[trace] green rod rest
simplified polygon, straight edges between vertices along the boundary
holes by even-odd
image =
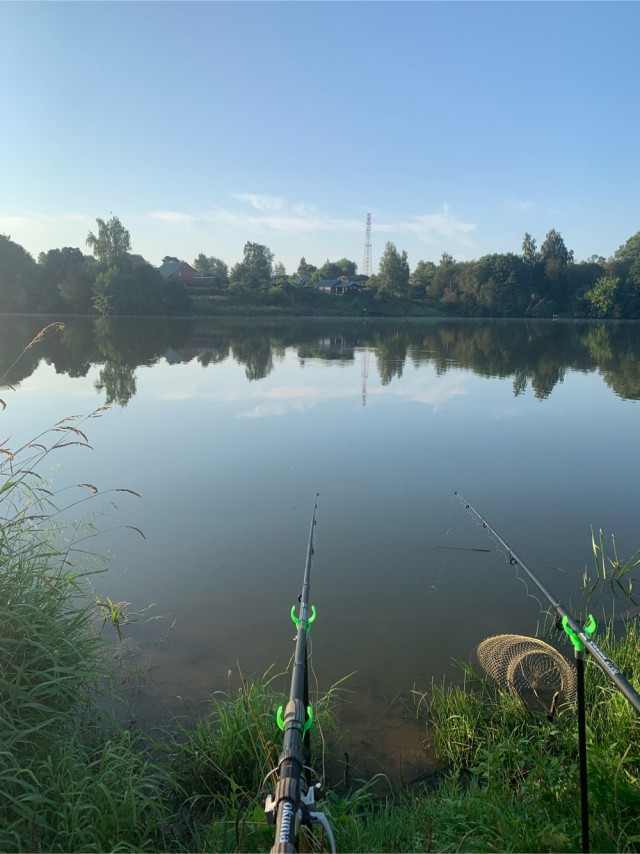
[[[309,730],[312,725],[314,718],[312,707],[308,705],[307,710],[307,719],[302,728],[302,733],[305,734]],[[280,730],[284,732],[285,722],[283,716],[284,707],[282,705],[278,707],[276,719]]]
[[[312,624],[316,618],[316,610],[314,605],[311,605],[311,614],[307,622],[306,630],[306,634],[308,635]],[[295,615],[296,606],[294,605],[291,610],[291,618],[298,629],[300,625],[300,619]]]
[[[562,624],[563,628],[569,637],[574,647],[576,652],[583,652],[585,648],[583,643],[580,639],[577,634],[568,624],[568,617],[564,616],[562,619]],[[589,614],[587,622],[583,629],[584,633],[590,636],[595,632],[597,625],[595,620],[592,614]]]

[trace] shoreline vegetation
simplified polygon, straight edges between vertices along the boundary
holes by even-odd
[[[240,679],[239,687],[212,697],[209,711],[191,726],[168,725],[161,737],[124,728],[105,712],[105,696],[116,702],[120,692],[114,680],[114,654],[128,623],[128,604],[95,594],[96,579],[106,567],[91,555],[91,540],[101,530],[91,512],[91,503],[102,495],[92,483],[58,491],[38,471],[44,461],[89,445],[91,419],[105,416],[105,406],[83,419],[66,418],[18,448],[0,445],[0,688],[3,731],[0,755],[0,851],[268,851],[273,843],[273,828],[266,823],[263,806],[265,778],[276,764],[282,741],[273,710],[282,702],[278,679],[270,672],[260,679]],[[368,780],[350,780],[340,753],[339,686],[313,699],[318,727],[313,729],[314,769],[331,768],[323,804],[341,851],[580,851],[580,814],[575,707],[563,702],[552,719],[473,671],[470,665],[461,665],[461,683],[426,686],[416,694],[416,710],[442,763],[442,772],[416,785],[393,790],[380,775]],[[636,851],[640,840],[640,757],[637,750],[640,723],[632,708],[591,662],[587,666],[591,851]],[[597,641],[636,687],[640,689],[640,621],[609,622]],[[613,583],[633,603],[631,575],[640,562],[638,554],[626,561],[607,556],[602,538],[594,546],[595,569],[585,573],[584,592],[590,602]],[[29,343],[23,354],[60,330],[60,324],[50,324]],[[320,832],[309,843],[310,850],[328,850]],[[563,643],[551,626],[553,640]]]
[[[158,268],[132,252],[131,235],[115,215],[108,221],[97,218],[97,233],[89,232],[85,241],[93,255],[85,255],[79,247],[65,247],[40,253],[37,261],[20,245],[0,234],[0,309],[3,313],[92,314],[103,316],[326,316],[553,318],[640,319],[640,231],[633,235],[608,259],[598,255],[577,262],[558,231],[550,229],[540,247],[529,233],[524,234],[521,253],[493,253],[474,260],[457,260],[445,252],[438,261],[420,260],[411,270],[406,252],[387,242],[376,275],[357,274],[357,263],[345,258],[315,266],[302,257],[296,270],[288,272],[267,246],[247,241],[242,259],[230,268],[221,259],[201,253],[190,263],[167,254]]]

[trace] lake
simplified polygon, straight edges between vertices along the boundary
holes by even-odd
[[[239,677],[284,670],[294,650],[289,612],[300,591],[314,496],[320,492],[311,592],[318,614],[313,630],[313,684],[324,690],[349,673],[341,716],[346,746],[369,771],[394,768],[408,777],[421,769],[424,725],[416,720],[413,690],[426,691],[434,678],[459,679],[458,659],[468,660],[484,637],[500,633],[537,634],[546,607],[454,495],[457,489],[492,524],[564,604],[579,600],[583,567],[591,564],[591,527],[615,537],[622,556],[640,547],[640,339],[638,324],[555,321],[451,320],[65,319],[66,327],[26,352],[7,377],[15,389],[3,389],[2,430],[14,448],[62,418],[112,404],[100,417],[79,423],[94,450],[70,446],[48,457],[41,472],[59,489],[79,483],[136,490],[100,496],[75,509],[108,532],[82,545],[110,558],[110,571],[93,579],[97,595],[128,603],[138,621],[125,628],[121,670],[139,718],[151,725],[205,711],[210,693],[238,684]],[[0,316],[0,376],[48,319]],[[61,492],[61,502],[85,496],[85,488]]]

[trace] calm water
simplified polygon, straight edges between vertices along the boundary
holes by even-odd
[[[92,541],[93,550],[111,554],[111,569],[95,581],[96,592],[131,602],[131,612],[155,603],[145,616],[168,616],[131,627],[122,669],[141,689],[132,693],[142,717],[151,722],[204,709],[211,692],[237,683],[238,665],[246,675],[285,668],[293,649],[289,611],[300,590],[313,499],[320,492],[312,597],[319,614],[312,633],[314,673],[322,690],[347,674],[348,701],[342,712],[348,746],[374,770],[401,756],[405,768],[417,766],[422,727],[414,722],[411,688],[426,689],[433,678],[459,676],[453,659],[468,659],[481,639],[497,633],[535,634],[542,610],[500,552],[452,494],[458,489],[489,520],[559,598],[578,598],[582,568],[590,562],[590,526],[615,534],[622,554],[640,547],[639,435],[640,417],[640,338],[638,325],[502,321],[189,321],[68,319],[65,331],[29,351],[8,376],[16,390],[3,390],[2,430],[14,447],[64,416],[113,404],[103,416],[85,424],[94,451],[66,448],[44,468],[57,488],[88,481],[103,489],[126,486],[141,493],[141,500],[120,492],[117,511],[97,517],[102,529],[130,523],[145,531],[145,540],[126,529]],[[43,324],[42,318],[0,317],[0,375]],[[106,498],[93,506],[107,513]]]

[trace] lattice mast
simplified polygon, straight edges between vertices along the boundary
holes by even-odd
[[[371,213],[367,213],[364,253],[363,270],[363,274],[368,277],[372,275],[372,256],[371,233]]]

